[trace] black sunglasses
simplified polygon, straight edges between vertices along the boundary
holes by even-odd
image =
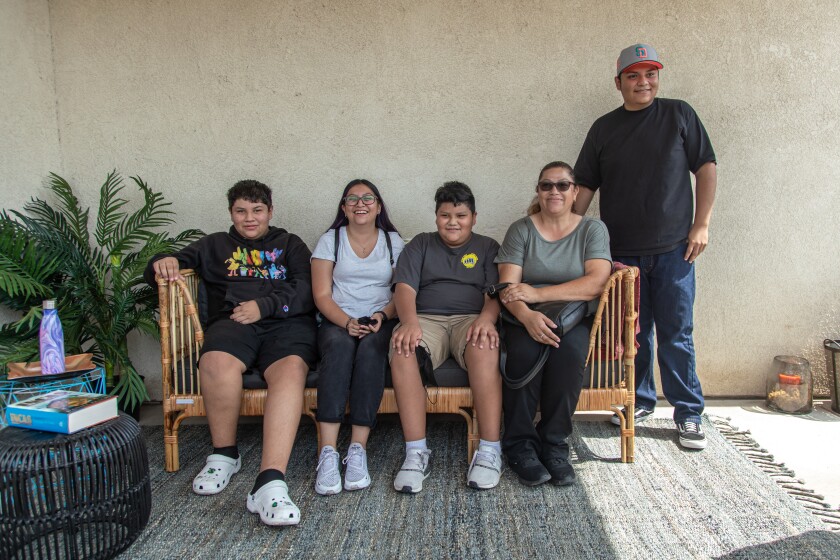
[[[571,187],[576,185],[576,183],[569,181],[561,181],[557,182],[545,181],[540,181],[537,186],[540,191],[545,192],[550,192],[554,187],[560,192],[564,192],[568,191]]]

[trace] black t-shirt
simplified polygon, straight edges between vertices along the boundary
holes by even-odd
[[[688,103],[678,100],[657,98],[649,107],[639,111],[628,111],[623,106],[597,119],[589,131],[575,166],[576,183],[594,190],[600,189],[600,218],[609,228],[612,256],[660,254],[672,250],[685,241],[694,219],[694,201],[690,176],[706,163],[717,161],[710,140],[698,116]]]

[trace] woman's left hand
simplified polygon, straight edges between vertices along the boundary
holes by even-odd
[[[512,283],[501,292],[501,299],[503,303],[508,303],[516,301],[522,301],[526,303],[536,303],[539,301],[537,289],[525,283]]]

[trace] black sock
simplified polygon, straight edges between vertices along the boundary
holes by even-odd
[[[270,482],[275,481],[284,481],[285,479],[284,473],[275,469],[268,469],[259,473],[255,481],[251,494],[256,493],[261,487]]]
[[[218,454],[235,460],[239,458],[239,453],[237,444],[232,446],[222,447],[218,448],[214,447],[213,450],[213,454]]]

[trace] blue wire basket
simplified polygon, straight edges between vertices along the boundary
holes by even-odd
[[[57,390],[63,390],[83,392],[105,394],[106,390],[105,381],[105,373],[103,367],[96,367],[89,370],[77,371],[54,375],[25,378],[9,379],[4,377],[0,379],[0,429],[7,426],[5,415],[7,406],[25,399]]]

